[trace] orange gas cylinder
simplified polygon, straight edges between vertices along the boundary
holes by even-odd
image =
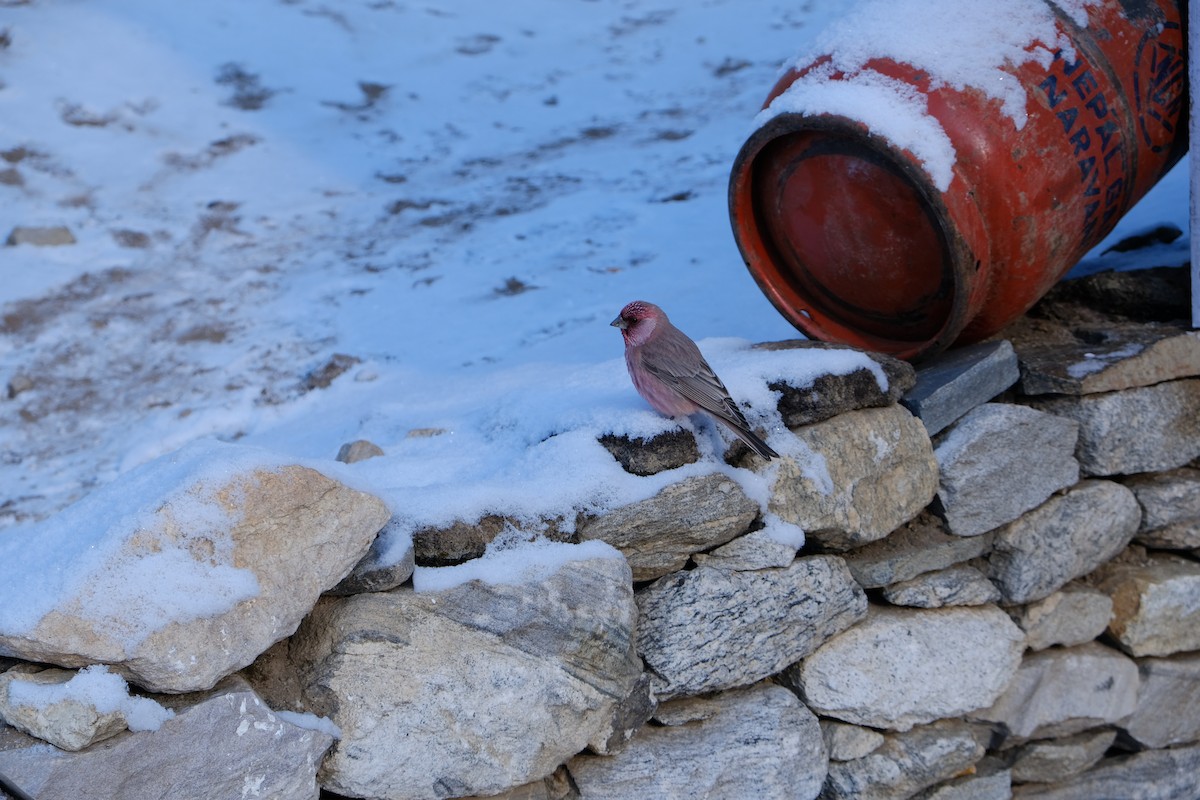
[[[1003,66],[1003,78],[1020,82],[1026,101],[1019,119],[995,96],[971,86],[957,86],[899,58],[873,57],[863,62],[861,75],[921,103],[935,137],[919,131],[901,145],[837,103],[789,101],[789,94],[850,81],[832,52],[789,70],[769,93],[761,125],[744,144],[733,165],[728,198],[734,235],[750,272],[777,309],[806,335],[916,359],[992,335],[1027,310],[1118,222],[1186,151],[1186,41],[1181,3],[1168,0],[1105,0],[1086,5],[1086,24],[1046,2],[1054,35],[1029,44],[1045,56]],[[939,169],[922,150],[927,138],[945,139],[952,157]]]

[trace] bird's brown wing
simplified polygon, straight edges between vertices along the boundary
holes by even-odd
[[[732,399],[723,383],[709,365],[693,342],[673,329],[670,336],[663,336],[657,341],[653,353],[643,350],[642,364],[647,371],[707,412],[731,424],[748,430],[749,426],[743,414]]]
[[[691,340],[676,329],[668,327],[651,348],[643,348],[641,364],[646,371],[728,427],[757,454],[766,459],[778,457],[778,453],[752,431],[744,415],[730,396],[728,391]]]

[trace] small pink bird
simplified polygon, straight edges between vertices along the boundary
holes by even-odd
[[[697,346],[688,336],[672,325],[665,313],[656,305],[641,301],[634,301],[625,306],[611,325],[620,329],[624,339],[627,368],[637,392],[655,409],[668,416],[689,415],[699,411],[707,413],[726,426],[760,456],[768,460],[779,455],[750,430],[746,419],[719,378],[706,361]]]

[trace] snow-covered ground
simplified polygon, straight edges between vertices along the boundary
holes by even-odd
[[[797,336],[756,287],[734,246],[725,202],[729,168],[779,70],[844,8],[839,1],[716,0],[666,4],[652,0],[512,0],[508,2],[63,0],[53,3],[0,2],[0,237],[19,225],[68,226],[77,242],[63,247],[0,247],[0,390],[0,520],[9,537],[138,465],[206,436],[255,445],[298,458],[332,459],[342,443],[367,437],[387,453],[353,468],[401,514],[421,519],[482,510],[495,497],[549,507],[612,502],[612,492],[653,493],[653,481],[608,476],[617,466],[593,441],[596,430],[654,431],[666,425],[636,396],[624,372],[621,339],[608,323],[630,299],[656,301],[704,348],[718,373],[755,416],[771,404],[761,378],[772,367],[745,354],[747,343]],[[1182,164],[1102,245],[1164,221],[1188,230],[1187,177]],[[1186,237],[1133,262],[1186,262]]]

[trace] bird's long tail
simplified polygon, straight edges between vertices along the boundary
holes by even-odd
[[[770,446],[747,427],[740,426],[728,420],[718,417],[717,419],[727,427],[759,456],[766,460],[781,457]]]

